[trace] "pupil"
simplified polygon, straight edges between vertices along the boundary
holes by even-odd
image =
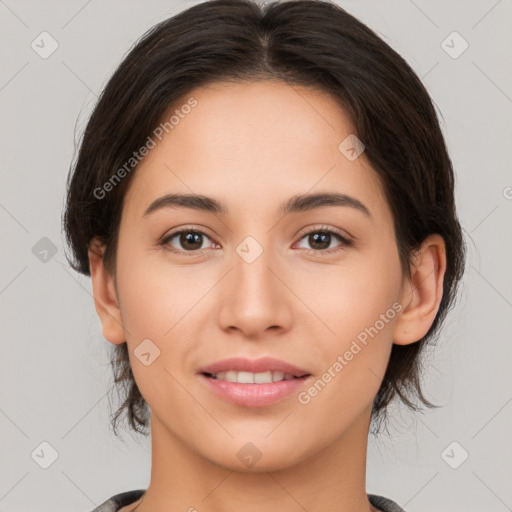
[[[194,233],[190,232],[181,236],[181,242],[183,247],[185,248],[189,248],[196,249],[201,247],[201,234],[199,233]]]
[[[320,249],[324,249],[329,247],[330,243],[330,234],[326,233],[317,233],[310,235],[310,245],[315,248]],[[320,247],[315,247],[315,244],[320,245]]]

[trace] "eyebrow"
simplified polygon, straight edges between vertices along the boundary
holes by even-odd
[[[283,215],[292,213],[303,212],[325,207],[333,206],[350,207],[359,211],[371,218],[370,210],[359,200],[349,195],[338,193],[318,193],[316,194],[297,195],[292,197],[280,205],[278,212]],[[164,208],[183,207],[212,213],[226,216],[229,212],[227,205],[223,202],[207,196],[192,194],[168,194],[154,200],[144,212],[143,218],[155,212]]]

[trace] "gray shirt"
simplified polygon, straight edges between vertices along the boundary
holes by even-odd
[[[133,490],[117,494],[113,496],[93,510],[92,512],[116,512],[121,508],[135,502],[144,494],[145,490]],[[368,498],[371,504],[383,512],[406,512],[400,506],[391,500],[382,496],[370,494],[368,494]]]

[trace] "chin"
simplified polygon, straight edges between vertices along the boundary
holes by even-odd
[[[216,446],[217,452],[198,452],[213,464],[234,472],[243,473],[260,473],[281,471],[300,463],[315,452],[315,446],[310,446],[308,450],[303,440],[299,441],[291,437],[287,437],[289,443],[285,444],[278,437],[272,439],[272,434],[266,439],[258,440],[258,436],[250,436],[246,435],[241,438],[235,438]]]

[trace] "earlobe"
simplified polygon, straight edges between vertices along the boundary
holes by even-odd
[[[404,282],[401,299],[403,309],[395,324],[393,343],[400,345],[405,345],[413,343],[424,337],[430,328],[438,312],[443,293],[443,284],[446,267],[446,251],[443,238],[437,234],[432,234],[427,237],[415,253],[411,265],[411,277]]]
[[[114,344],[119,344],[125,342],[126,338],[121,318],[119,303],[117,296],[114,278],[105,266],[103,261],[104,245],[94,239],[89,246],[88,253],[92,284],[95,307],[102,325],[102,332],[105,339]]]

